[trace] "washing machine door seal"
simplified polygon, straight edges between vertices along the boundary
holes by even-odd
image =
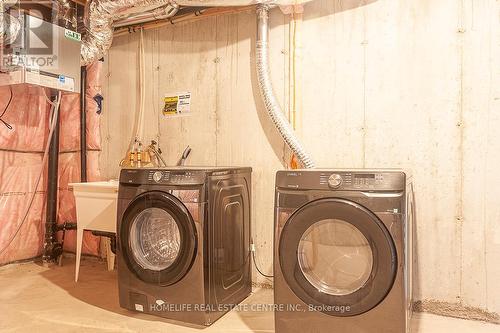
[[[383,301],[392,288],[397,272],[397,252],[389,231],[375,214],[365,207],[352,201],[338,198],[324,198],[307,203],[292,214],[283,227],[279,241],[279,262],[282,273],[289,287],[300,299],[308,305],[308,310],[319,311],[332,316],[345,317],[359,315],[372,309]]]
[[[160,191],[150,191],[142,194],[133,200],[125,211],[120,226],[120,247],[121,253],[129,269],[142,281],[155,285],[167,286],[175,284],[185,276],[193,264],[197,249],[197,236],[196,227],[192,217],[185,205],[176,197],[168,193]]]

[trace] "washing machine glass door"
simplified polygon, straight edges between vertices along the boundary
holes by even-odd
[[[172,266],[180,253],[180,242],[181,240],[180,231],[175,219],[169,211],[160,208],[152,207],[142,210],[135,218],[131,225],[129,242],[134,260],[138,262],[143,268],[155,271],[162,271]]]
[[[152,284],[171,285],[179,281],[188,271],[194,259],[197,245],[196,228],[188,210],[176,197],[164,192],[155,191],[143,194],[135,199],[126,210],[120,227],[120,245],[126,262],[129,267],[141,280]]]
[[[335,316],[354,316],[368,311],[376,306],[385,298],[392,287],[396,275],[397,261],[396,249],[390,234],[378,217],[366,208],[349,200],[333,198],[327,198],[310,202],[298,210],[288,219],[281,233],[279,248],[280,265],[285,279],[294,293],[313,309]]]

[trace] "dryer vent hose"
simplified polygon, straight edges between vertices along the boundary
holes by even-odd
[[[310,156],[305,150],[303,146],[297,137],[292,127],[286,118],[280,106],[274,91],[271,79],[269,59],[269,5],[259,5],[257,8],[257,26],[256,63],[259,88],[266,108],[271,119],[285,142],[297,157],[302,165],[306,168],[314,168],[315,164]]]

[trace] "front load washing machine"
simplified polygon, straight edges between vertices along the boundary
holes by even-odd
[[[118,201],[117,242],[117,256],[119,299],[122,308],[198,325],[210,325],[251,293],[250,246],[250,224],[251,168],[197,168],[183,167],[163,169],[125,169],[121,170]]]
[[[275,278],[275,325],[277,333],[323,333],[409,333],[412,305],[412,290],[411,286],[413,195],[411,180],[404,172],[393,170],[295,170],[278,172],[276,177],[274,274]]]

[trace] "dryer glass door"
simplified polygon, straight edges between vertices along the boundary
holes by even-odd
[[[321,292],[332,295],[341,296],[351,294],[362,288],[369,279],[373,268],[373,252],[367,239],[360,230],[350,223],[337,219],[324,219],[310,226],[304,233],[299,243],[298,250],[298,260],[300,268],[307,280]]]
[[[382,302],[392,288],[397,270],[397,256],[395,246],[388,230],[376,215],[363,206],[349,200],[334,198],[326,198],[310,202],[293,213],[284,225],[279,242],[279,261],[282,273],[289,286],[298,297],[315,310],[334,316],[354,316],[368,311]]]
[[[134,272],[138,278],[147,283],[163,285],[171,285],[182,279],[189,270],[194,260],[197,246],[197,236],[196,227],[189,211],[179,199],[168,193],[157,191],[144,193],[136,198],[125,211],[119,228],[120,250],[130,270]]]

